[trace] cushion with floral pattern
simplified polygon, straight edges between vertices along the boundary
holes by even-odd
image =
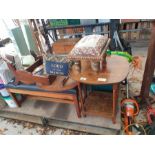
[[[84,37],[75,45],[70,54],[73,56],[99,56],[104,48],[106,44],[107,40],[108,42],[108,37],[106,37],[102,35],[89,35]]]

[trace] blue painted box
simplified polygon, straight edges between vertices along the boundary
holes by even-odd
[[[68,62],[63,63],[65,62],[58,62],[50,61],[46,61],[45,68],[46,66],[46,73],[48,74],[57,75],[68,76],[69,68],[69,66]]]

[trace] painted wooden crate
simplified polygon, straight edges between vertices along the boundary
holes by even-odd
[[[53,56],[46,60],[45,59],[45,63],[46,73],[51,75],[55,75],[68,76],[69,69],[69,65],[68,60],[66,57],[67,56],[62,56],[58,55],[60,56]]]

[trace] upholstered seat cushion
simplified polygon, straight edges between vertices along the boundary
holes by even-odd
[[[99,56],[104,48],[107,42],[108,38],[102,35],[89,35],[84,37],[74,46],[74,47],[71,52],[70,55],[77,56]]]
[[[39,88],[37,85],[32,85],[20,84],[16,85],[13,83],[9,83],[5,85],[6,88],[19,89],[21,89],[33,91],[41,91],[45,92],[58,93],[74,94],[76,93],[76,90],[74,89],[72,89],[64,91],[57,91],[59,92],[55,91],[50,91]]]

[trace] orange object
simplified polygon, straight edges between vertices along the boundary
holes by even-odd
[[[134,115],[135,117],[139,112],[139,107],[137,102],[133,99],[124,99],[121,103],[122,112],[121,112],[124,116],[124,122],[125,128],[125,132],[130,135],[132,134],[132,130],[131,127],[127,127],[129,126],[133,123],[134,119]]]
[[[139,56],[135,56],[134,58],[133,56],[133,59],[132,63],[134,68],[137,69],[142,69],[142,61]]]

